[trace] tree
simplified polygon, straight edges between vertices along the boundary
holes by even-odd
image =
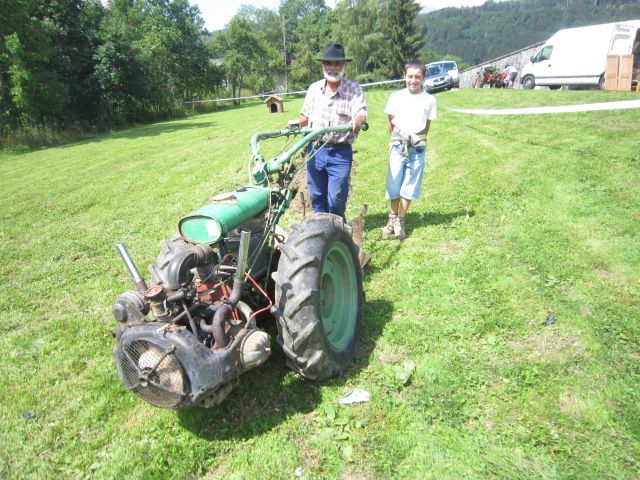
[[[417,15],[420,9],[420,5],[413,0],[386,0],[385,11],[386,24],[385,31],[387,36],[388,60],[387,65],[391,74],[395,77],[401,77],[402,75],[404,62],[418,57],[419,52],[422,45],[422,39],[417,22]]]
[[[285,74],[285,52],[283,44],[282,25],[282,18],[275,12],[266,8],[258,8],[246,5],[242,5],[237,14],[251,24],[252,31],[257,38],[265,55],[253,67],[248,79],[248,84],[253,85],[253,89],[257,92],[262,92],[273,90],[277,79],[283,78]]]
[[[247,86],[247,79],[263,68],[262,63],[267,54],[267,50],[262,40],[253,30],[250,22],[236,14],[230,21],[225,32],[218,35],[215,40],[218,51],[223,52],[224,56],[223,65],[226,73],[227,83],[231,88],[231,96],[236,97],[242,87]]]
[[[314,57],[321,52],[323,46],[330,41],[331,12],[326,6],[324,0],[283,0],[280,7],[279,11],[284,20],[287,42],[287,54],[291,61],[291,70],[290,81],[294,89],[302,89],[307,87],[309,83],[318,78],[320,67]]]
[[[145,105],[152,97],[149,86],[145,79],[145,68],[140,50],[136,45],[136,41],[140,33],[135,21],[131,21],[132,13],[126,4],[112,6],[103,21],[100,36],[100,44],[96,49],[94,57],[95,64],[91,79],[94,83],[98,92],[99,106],[97,116],[98,123],[103,126],[117,125],[127,122],[145,119]]]
[[[204,31],[204,22],[200,16],[197,7],[190,6],[187,0],[147,0],[138,3],[143,19],[141,27],[143,31],[142,37],[134,44],[140,51],[145,67],[146,80],[151,86],[154,95],[153,102],[163,109],[168,109],[174,114],[178,105],[183,99],[191,99],[212,87],[208,83],[213,75],[210,54],[202,38]]]
[[[387,75],[387,45],[386,36],[384,31],[385,25],[384,17],[380,0],[342,0],[337,3],[334,14],[333,31],[334,38],[345,45],[346,51],[353,59],[349,66],[351,73],[359,80],[381,80]]]

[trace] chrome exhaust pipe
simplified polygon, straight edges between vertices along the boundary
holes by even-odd
[[[134,262],[123,243],[117,244],[117,249],[121,256],[126,266],[137,289],[140,293],[144,293],[148,288],[146,283],[144,279],[140,274]]]

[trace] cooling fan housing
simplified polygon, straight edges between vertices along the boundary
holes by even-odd
[[[125,330],[115,348],[114,354],[118,373],[125,387],[135,393],[149,403],[158,407],[179,409],[194,405],[210,406],[221,402],[229,391],[233,381],[245,370],[242,363],[238,349],[232,346],[224,351],[216,352],[206,347],[183,327],[176,329],[174,325],[156,322],[151,322],[132,326]],[[239,335],[233,343],[240,343],[245,335]]]

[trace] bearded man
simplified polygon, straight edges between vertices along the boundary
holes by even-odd
[[[345,57],[344,48],[339,44],[328,44],[324,50],[323,57],[318,59],[323,65],[324,79],[314,82],[307,91],[299,120],[300,125],[315,129],[352,123],[352,132],[341,134],[329,134],[308,147],[307,179],[313,212],[328,212],[345,218],[345,214],[352,160],[352,145],[362,124],[367,119],[367,109],[362,89],[356,82],[344,78],[345,63],[351,59]]]

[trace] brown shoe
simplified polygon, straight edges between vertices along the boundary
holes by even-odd
[[[382,236],[385,237],[389,236],[393,234],[394,234],[394,225],[397,218],[397,215],[390,214],[388,220],[387,224],[383,227],[382,232]]]
[[[404,217],[397,217],[394,221],[393,227],[393,231],[397,240],[402,241],[406,238],[406,235],[404,223]]]

